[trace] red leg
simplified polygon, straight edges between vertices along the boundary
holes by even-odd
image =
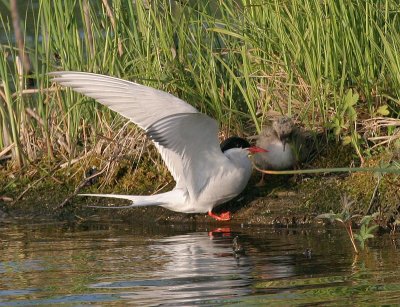
[[[261,175],[261,179],[260,180],[256,185],[256,187],[264,187],[265,185],[264,175],[266,174],[262,173]]]
[[[208,210],[208,215],[213,218],[219,221],[229,221],[231,219],[231,215],[229,211],[221,213],[220,215],[215,214],[210,210],[209,212]]]

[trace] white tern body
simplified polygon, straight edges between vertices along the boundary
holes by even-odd
[[[132,207],[158,205],[174,211],[189,213],[201,213],[210,212],[217,205],[228,201],[241,193],[247,184],[252,172],[252,165],[248,155],[251,149],[235,148],[222,152],[219,145],[217,122],[208,116],[199,112],[193,107],[182,100],[168,93],[128,81],[108,76],[81,72],[54,72],[50,74],[52,80],[94,99],[132,121],[146,131],[147,135],[153,140],[166,165],[176,182],[176,186],[170,192],[147,196],[103,194],[81,194],[85,196],[95,196],[127,199],[132,201]]]

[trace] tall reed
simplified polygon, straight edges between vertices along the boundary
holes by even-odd
[[[398,53],[400,46],[400,19],[397,1],[345,0],[303,1],[252,0],[181,1],[128,1],[116,0],[107,8],[107,1],[39,1],[37,6],[30,5],[23,15],[33,22],[24,25],[28,30],[26,47],[33,66],[33,74],[38,91],[30,94],[17,75],[16,50],[13,46],[13,35],[8,17],[2,13],[1,22],[3,31],[0,62],[1,93],[0,100],[0,152],[14,142],[13,157],[20,164],[40,158],[71,160],[81,153],[83,137],[101,135],[122,126],[120,118],[99,105],[69,90],[45,90],[51,86],[45,73],[55,70],[81,70],[112,75],[135,81],[173,93],[219,121],[225,134],[242,132],[255,133],[271,115],[282,113],[292,115],[310,127],[335,127],[334,118],[339,116],[350,88],[360,95],[353,107],[357,112],[355,118],[345,114],[338,131],[344,135],[351,133],[357,119],[380,115],[381,110],[395,118],[399,118],[400,60]]]

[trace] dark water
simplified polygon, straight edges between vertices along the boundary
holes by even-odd
[[[400,304],[400,255],[395,241],[387,235],[376,238],[367,250],[357,257],[353,255],[350,244],[342,231],[317,228],[298,230],[247,227],[208,229],[204,226],[138,226],[127,224],[113,224],[104,222],[71,227],[63,224],[34,224],[24,223],[0,225],[0,306],[31,305],[124,305],[129,303],[136,305],[188,306],[193,305],[304,305],[393,304]],[[246,253],[235,256],[232,251],[232,239],[237,236]],[[304,254],[305,249],[312,249],[311,255]]]

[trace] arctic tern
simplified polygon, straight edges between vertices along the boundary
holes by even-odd
[[[68,71],[49,72],[52,80],[75,91],[95,99],[112,110],[127,118],[145,131],[148,137],[153,141],[168,169],[177,183],[171,191],[153,195],[80,194],[82,196],[108,197],[126,199],[132,201],[132,205],[123,207],[161,206],[174,211],[188,213],[207,213],[212,217],[218,220],[230,220],[230,212],[225,212],[219,215],[212,212],[213,208],[232,199],[242,192],[249,180],[252,172],[252,163],[248,155],[267,151],[258,147],[248,147],[247,141],[241,142],[237,140],[232,143],[234,148],[225,149],[221,150],[218,138],[218,126],[217,121],[206,115],[197,111],[194,107],[182,100],[168,93],[146,86],[113,77],[92,73]],[[247,143],[246,148],[241,147]],[[122,208],[120,207],[106,207],[110,208]]]

